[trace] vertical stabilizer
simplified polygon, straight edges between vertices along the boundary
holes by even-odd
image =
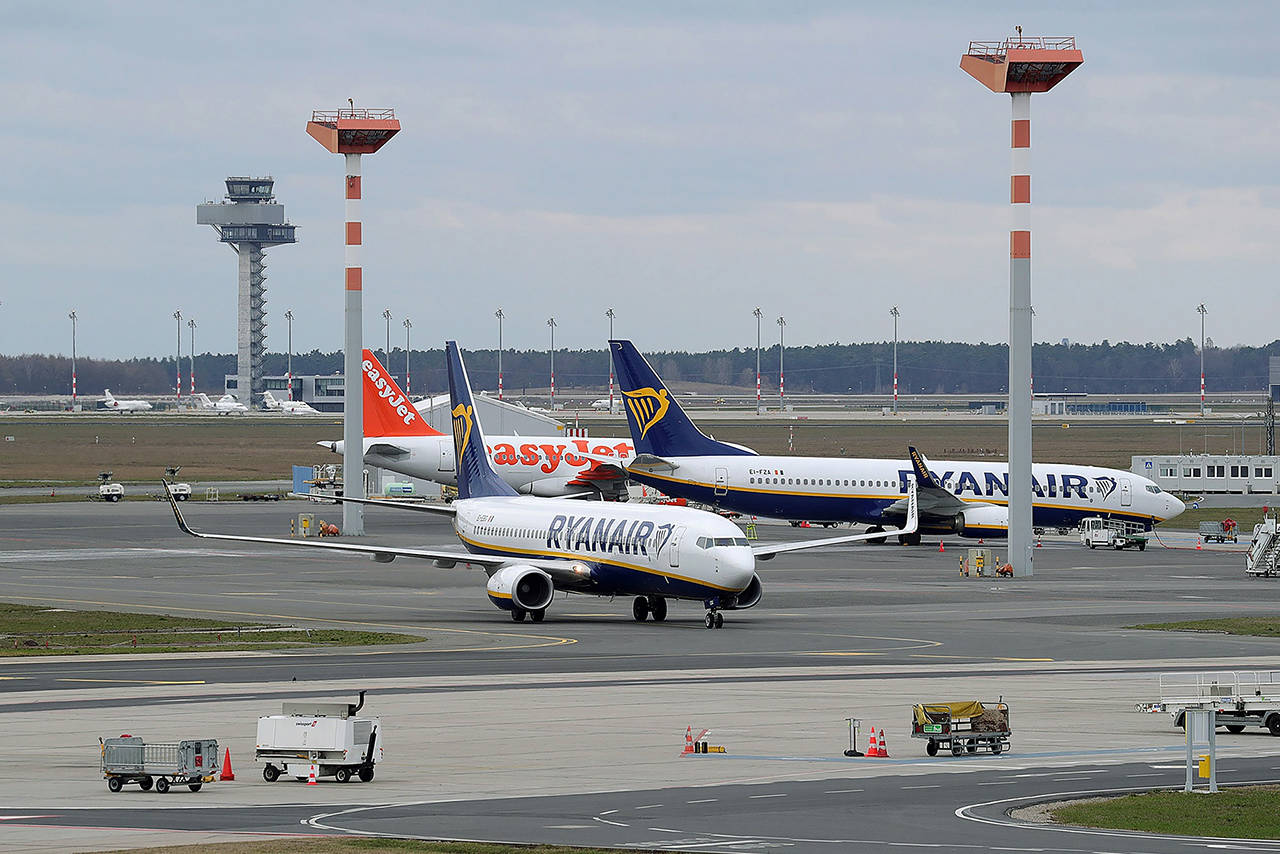
[[[364,349],[362,361],[363,412],[364,437],[438,436],[444,435],[425,422],[408,397],[400,389],[392,376],[369,349]]]
[[[699,431],[649,364],[629,340],[610,340],[631,435],[637,452],[659,456],[699,456],[754,455],[750,450],[717,441]]]
[[[516,496],[516,492],[493,471],[486,452],[483,435],[476,413],[467,374],[456,341],[446,341],[446,349],[457,476],[457,488],[461,499],[501,496]]]

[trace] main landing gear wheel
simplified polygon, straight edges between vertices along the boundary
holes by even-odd
[[[652,596],[648,598],[648,608],[653,620],[660,622],[665,620],[667,616],[667,602],[664,597],[656,596]]]
[[[869,539],[867,542],[874,545],[882,545],[886,543],[887,537],[882,536]],[[869,527],[866,533],[873,534],[878,534],[883,533],[883,527],[878,525]]]
[[[530,617],[534,623],[538,623],[543,622],[545,615],[545,609],[536,609],[529,612]]]
[[[648,618],[650,609],[649,601],[646,597],[638,596],[633,602],[633,616],[636,622],[643,622]]]
[[[524,622],[527,613],[525,609],[519,608],[513,608],[511,612],[511,619],[515,622]]]
[[[917,546],[921,543],[921,535],[917,532],[901,534],[897,536],[898,545]]]
[[[718,611],[708,611],[705,616],[704,621],[706,628],[711,629],[718,629],[723,627],[723,615]]]

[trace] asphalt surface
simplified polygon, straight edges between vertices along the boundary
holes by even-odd
[[[0,600],[69,608],[140,610],[242,622],[389,629],[423,635],[412,647],[276,654],[0,659],[0,722],[124,716],[145,694],[153,709],[196,710],[214,694],[230,708],[295,697],[346,697],[371,680],[387,703],[439,701],[465,711],[473,696],[477,715],[496,697],[565,695],[616,698],[615,715],[639,714],[633,696],[677,697],[686,689],[741,698],[825,690],[892,694],[895,679],[958,686],[990,667],[1010,681],[1078,679],[1086,692],[1112,678],[1153,684],[1157,673],[1231,658],[1236,668],[1280,669],[1280,639],[1134,630],[1135,623],[1275,613],[1280,587],[1244,576],[1241,548],[1195,549],[1193,538],[1167,534],[1145,551],[1089,551],[1070,538],[1047,538],[1036,556],[1035,579],[959,578],[960,540],[930,538],[920,547],[856,545],[784,556],[759,566],[766,594],[757,609],[727,613],[724,630],[706,631],[698,603],[677,603],[666,624],[634,623],[628,600],[558,597],[542,624],[516,624],[486,601],[481,572],[399,560],[389,564],[253,544],[225,549],[180,533],[165,503],[86,504],[0,506]],[[425,791],[420,802],[400,790],[322,787],[326,804],[278,786],[240,789],[236,798],[175,791],[163,806],[129,788],[104,807],[32,789],[0,811],[0,849],[36,850],[68,844],[50,828],[104,828],[103,843],[121,847],[142,827],[174,842],[198,833],[357,833],[718,851],[1020,848],[1053,851],[1183,851],[1188,843],[1145,836],[1116,839],[1025,826],[1004,817],[1012,805],[1075,792],[1180,784],[1179,755],[1167,734],[1147,740],[1132,720],[1118,730],[1106,722],[1118,707],[1113,691],[1097,708],[1113,747],[1065,751],[1016,742],[1012,756],[924,760],[918,743],[898,744],[895,757],[842,780],[838,754],[797,758],[778,753],[687,758],[698,772],[687,787],[664,768],[628,779],[628,758],[648,755],[632,746],[580,763],[604,763],[614,776],[607,792],[572,784],[573,757],[555,771],[557,796],[511,798]],[[303,511],[338,520],[334,505],[192,503],[184,507],[191,525],[203,530],[287,537],[290,518]],[[1219,739],[1223,782],[1280,779],[1280,739],[1252,732]],[[403,545],[453,545],[445,521],[383,509],[367,513],[368,538]],[[819,538],[832,532],[767,524],[761,539]],[[520,750],[476,746],[500,775],[505,752],[520,763]],[[106,797],[100,778],[79,768],[94,792]],[[536,720],[520,738],[540,738]]]
[[[714,851],[875,852],[906,849],[1093,853],[1121,851],[1137,854],[1223,848],[1223,840],[1043,825],[1010,817],[1009,811],[1030,804],[1141,790],[1182,788],[1184,775],[1173,752],[1153,752],[1145,762],[1110,764],[1108,759],[1037,772],[1034,754],[935,759],[937,773],[807,781],[784,781],[747,785],[680,787],[601,794],[434,803],[336,804],[321,810],[306,804],[213,809],[176,803],[153,807],[156,795],[134,791],[121,795],[119,805],[108,809],[79,809],[60,804],[43,811],[0,809],[0,827],[91,827],[124,831],[169,830],[181,835],[235,828],[243,834],[353,834],[410,838],[539,843],[663,850]],[[1243,783],[1280,783],[1280,757],[1219,760],[1219,776]],[[1240,841],[1226,848],[1256,851],[1280,850],[1280,842]],[[198,798],[178,788],[165,797],[175,802]],[[706,756],[684,761],[732,763],[732,757]]]

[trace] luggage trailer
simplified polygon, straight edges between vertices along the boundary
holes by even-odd
[[[154,787],[159,794],[167,793],[172,786],[186,785],[191,792],[199,792],[204,783],[213,782],[219,770],[218,743],[213,739],[196,739],[167,743],[147,743],[139,736],[123,735],[117,738],[100,739],[101,769],[110,791],[114,793],[120,792],[125,784],[136,784],[144,791],[150,791]]]
[[[266,716],[258,718],[255,760],[264,762],[263,779],[272,783],[284,775],[307,781],[314,765],[317,777],[331,777],[344,784],[354,776],[367,783],[374,778],[374,765],[382,760],[381,727],[379,718],[354,718],[364,704],[365,691],[360,691],[358,703],[283,703],[281,715]]]
[[[1214,709],[1216,726],[1225,727],[1232,734],[1243,732],[1247,726],[1263,726],[1274,736],[1280,736],[1280,671],[1229,671],[1223,672],[1166,673],[1159,676],[1161,705],[1171,716],[1174,726],[1185,729],[1185,710],[1190,709]]]

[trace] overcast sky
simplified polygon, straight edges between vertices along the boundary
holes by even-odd
[[[384,307],[394,312],[393,344],[403,345],[402,317],[412,318],[414,346],[438,346],[448,336],[469,349],[496,345],[495,308],[504,307],[506,346],[542,349],[554,314],[559,347],[603,347],[608,306],[617,310],[616,332],[647,350],[755,346],[754,306],[766,312],[765,342],[778,340],[773,317],[787,316],[787,344],[884,340],[893,334],[888,308],[900,305],[902,339],[1007,340],[1009,97],[992,94],[957,68],[969,40],[1002,39],[1019,23],[1028,35],[1076,35],[1086,63],[1049,95],[1033,98],[1034,297],[1037,341],[1166,341],[1199,334],[1198,302],[1208,303],[1208,334],[1221,345],[1275,340],[1280,96],[1274,52],[1280,3],[643,2],[276,3],[0,2],[0,146],[6,167],[0,171],[0,353],[70,352],[70,309],[79,311],[79,352],[109,357],[173,353],[175,308],[196,319],[198,351],[235,352],[236,259],[195,216],[195,204],[223,196],[225,176],[271,174],[300,243],[268,251],[269,350],[284,350],[284,310],[293,309],[295,350],[341,348],[343,164],[304,133],[312,108],[395,107],[403,132],[364,165],[365,341],[381,346]]]

